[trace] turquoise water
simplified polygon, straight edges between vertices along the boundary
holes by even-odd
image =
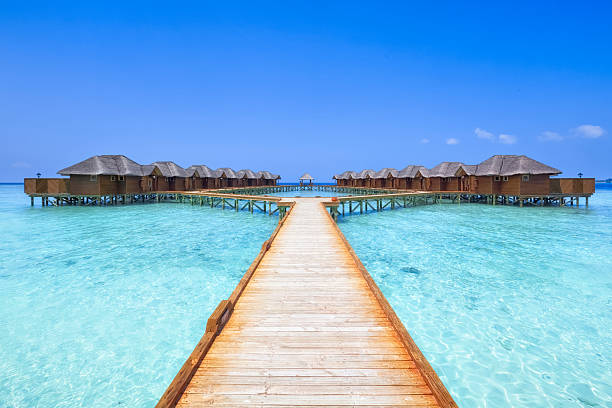
[[[0,185],[0,388],[0,407],[153,407],[204,332],[206,321],[220,300],[227,298],[276,226],[278,217],[171,203],[100,207],[31,208],[21,185]]]
[[[588,208],[520,208],[471,204],[442,204],[341,218],[340,227],[460,407],[612,407],[612,189],[598,189]]]

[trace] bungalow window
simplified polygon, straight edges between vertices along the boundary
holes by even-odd
[[[125,177],[123,176],[118,176],[118,180],[120,181],[124,181],[125,179]]]
[[[504,176],[503,179],[504,183],[506,181],[508,181],[508,176]]]
[[[496,181],[500,181],[501,179],[501,177],[499,176],[495,176],[494,180]]]
[[[97,175],[90,175],[89,181],[90,180],[92,182],[96,182],[97,180]]]
[[[522,177],[522,181],[525,182],[529,182],[529,175],[523,175]]]

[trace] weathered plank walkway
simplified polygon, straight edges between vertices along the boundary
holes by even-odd
[[[384,298],[352,251],[321,203],[324,199],[304,199],[298,199],[235,305],[230,319],[215,340],[177,402],[179,407],[218,406],[355,406],[455,407],[453,400],[405,330]]]

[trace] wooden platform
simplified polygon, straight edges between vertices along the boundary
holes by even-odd
[[[298,199],[237,301],[228,322],[215,339],[180,397],[177,407],[217,406],[390,406],[417,407],[457,407],[432,369],[418,350],[384,298],[354,254],[321,202],[326,199]]]

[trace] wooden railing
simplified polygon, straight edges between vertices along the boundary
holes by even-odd
[[[595,191],[595,178],[550,178],[550,194],[565,194],[569,195],[574,194],[580,195],[585,194],[593,194]]]
[[[69,192],[70,180],[67,178],[24,178],[24,192],[27,194],[68,194]]]

